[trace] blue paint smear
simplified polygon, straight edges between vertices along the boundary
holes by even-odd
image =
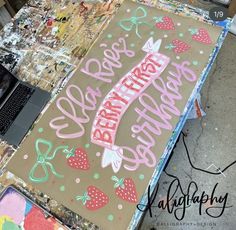
[[[26,217],[27,215],[30,211],[32,209],[32,205],[28,200],[26,203],[25,214]]]

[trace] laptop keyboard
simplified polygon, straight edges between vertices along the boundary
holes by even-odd
[[[21,84],[19,84],[10,97],[4,105],[0,110],[0,134],[3,135],[5,134],[10,127],[13,122],[22,109],[29,99],[34,91],[34,89],[33,89]]]

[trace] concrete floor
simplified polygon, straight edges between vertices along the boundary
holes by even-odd
[[[236,160],[236,61],[236,36],[229,34],[226,39],[202,91],[202,103],[207,115],[201,119],[187,121],[183,131],[189,133],[185,139],[189,150],[190,157],[195,167],[206,169],[211,166],[208,170],[212,172],[216,172],[219,167],[221,171],[232,162]],[[222,216],[218,218],[212,218],[206,214],[206,209],[215,206],[223,207],[221,203],[217,204],[208,202],[202,205],[202,212],[200,216],[199,211],[199,204],[192,204],[187,209],[183,220],[179,221],[175,218],[174,213],[169,214],[167,210],[163,210],[157,207],[152,209],[153,213],[152,219],[147,212],[140,230],[196,230],[200,229],[229,230],[236,230],[236,164],[226,170],[223,174],[217,175],[213,175],[193,169],[189,163],[182,139],[178,143],[166,170],[167,173],[177,176],[185,193],[190,182],[195,181],[198,187],[197,195],[201,196],[203,191],[210,196],[214,186],[217,182],[218,184],[214,194],[218,197],[220,196],[224,197],[228,192],[227,206],[234,206],[230,208],[226,208]],[[159,201],[163,199],[166,204],[167,196],[167,192],[170,184],[174,179],[163,172],[159,182],[159,188],[157,196],[153,204],[157,206]],[[221,211],[221,209],[209,209],[210,214],[217,216]],[[182,196],[179,191],[175,195],[177,199]],[[179,209],[179,216],[183,210]],[[190,194],[193,194],[192,189]]]

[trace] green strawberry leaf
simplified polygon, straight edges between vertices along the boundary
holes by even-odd
[[[81,200],[83,204],[84,206],[88,200],[91,200],[91,198],[86,191],[83,196],[76,196],[76,200],[78,201]]]
[[[161,22],[163,22],[163,17],[153,17],[153,19],[154,19],[156,23]]]
[[[174,48],[175,48],[177,47],[172,44],[170,44],[166,46],[165,45],[165,49],[172,50]]]
[[[192,28],[188,29],[188,31],[192,34],[190,35],[194,35],[198,33],[198,29]]]
[[[124,178],[119,179],[115,176],[112,176],[111,179],[115,182],[117,183],[114,184],[114,188],[116,188],[120,187],[124,189],[125,188],[124,183]]]
[[[67,154],[66,157],[67,160],[69,158],[75,156],[75,152],[74,154],[75,150],[73,147],[71,150],[66,149],[62,152],[66,154]]]

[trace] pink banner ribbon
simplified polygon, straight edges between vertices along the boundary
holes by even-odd
[[[123,77],[119,81],[107,95],[101,104],[96,114],[93,124],[91,134],[91,141],[95,144],[102,146],[106,148],[112,149],[115,144],[117,130],[120,122],[124,114],[129,107],[139,96],[150,85],[154,79],[158,78],[168,65],[170,58],[164,55],[157,52],[153,52],[147,54],[141,62]]]

